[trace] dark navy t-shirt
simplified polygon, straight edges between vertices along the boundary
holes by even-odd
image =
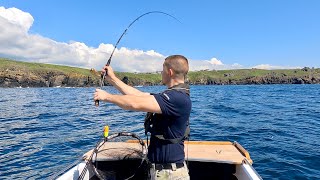
[[[184,162],[185,155],[184,152],[184,143],[182,142],[174,144],[158,139],[152,135],[163,135],[165,139],[170,139],[179,138],[184,136],[191,110],[191,101],[189,96],[184,92],[179,91],[175,90],[167,90],[162,93],[153,95],[161,108],[162,114],[156,114],[153,118],[154,123],[152,129],[150,143],[148,151],[148,156],[149,160],[153,163],[180,163]]]

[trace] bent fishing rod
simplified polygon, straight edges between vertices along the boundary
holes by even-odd
[[[106,64],[106,66],[109,66],[111,62],[112,57],[119,43],[130,27],[137,21],[144,16],[151,14],[153,14],[157,13],[166,15],[172,18],[181,23],[178,19],[171,15],[167,13],[160,11],[151,11],[146,13],[145,13],[141,15],[131,22],[127,28],[124,31],[121,35],[117,42],[116,43],[110,56]],[[104,79],[107,74],[107,70],[102,74],[101,73],[100,85],[101,90],[104,85]],[[95,106],[99,106],[99,100],[95,100]]]

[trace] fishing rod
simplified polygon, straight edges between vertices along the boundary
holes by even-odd
[[[117,42],[116,43],[112,52],[106,64],[106,66],[109,66],[111,62],[112,57],[118,45],[122,38],[126,33],[131,26],[137,21],[144,16],[151,14],[153,14],[157,13],[166,15],[172,18],[181,23],[178,19],[171,15],[167,13],[160,11],[151,11],[146,13],[145,13],[141,15],[131,22],[127,28],[124,31],[121,35]],[[102,74],[101,75],[100,83],[100,87],[101,89],[104,85],[104,79],[107,74],[107,70]],[[99,106],[99,100],[95,100],[95,106]]]

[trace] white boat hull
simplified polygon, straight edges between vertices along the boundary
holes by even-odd
[[[198,141],[191,141],[189,142],[185,142],[185,152],[187,152],[187,162],[191,179],[231,179],[235,178],[239,180],[258,180],[262,179],[252,166],[252,161],[248,152],[238,143],[224,142]],[[135,141],[128,141],[126,142],[108,142],[102,145],[98,152],[91,160],[98,163],[99,168],[107,167],[109,168],[99,170],[106,172],[111,179],[126,179],[122,177],[129,177],[137,171],[139,171],[134,179],[145,179],[146,175],[148,171],[147,164],[143,166],[139,166],[143,160],[142,158],[138,156],[137,150],[141,149],[140,145]],[[88,159],[93,151],[91,150],[84,155],[84,161],[83,161],[66,172],[57,179],[61,180],[74,180],[79,178],[85,166]],[[88,180],[96,176],[94,166],[88,166],[83,179]],[[129,173],[129,169],[132,171]]]

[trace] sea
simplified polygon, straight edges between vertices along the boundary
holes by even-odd
[[[236,141],[242,145],[250,154],[255,169],[263,179],[320,179],[320,85],[229,85],[223,86],[207,85],[196,85],[191,87],[192,110],[190,119],[191,133],[191,140]],[[99,107],[94,107],[93,94],[96,88],[0,88],[0,179],[48,179],[80,158],[84,153],[93,148],[101,136],[104,126],[108,125],[110,129],[110,134],[123,131],[133,132],[145,139],[143,125],[144,113],[124,110],[112,104],[101,102]],[[165,90],[165,86],[149,86],[145,87],[137,87],[142,91],[156,93]],[[111,87],[102,88],[112,93],[119,93],[115,88]]]

